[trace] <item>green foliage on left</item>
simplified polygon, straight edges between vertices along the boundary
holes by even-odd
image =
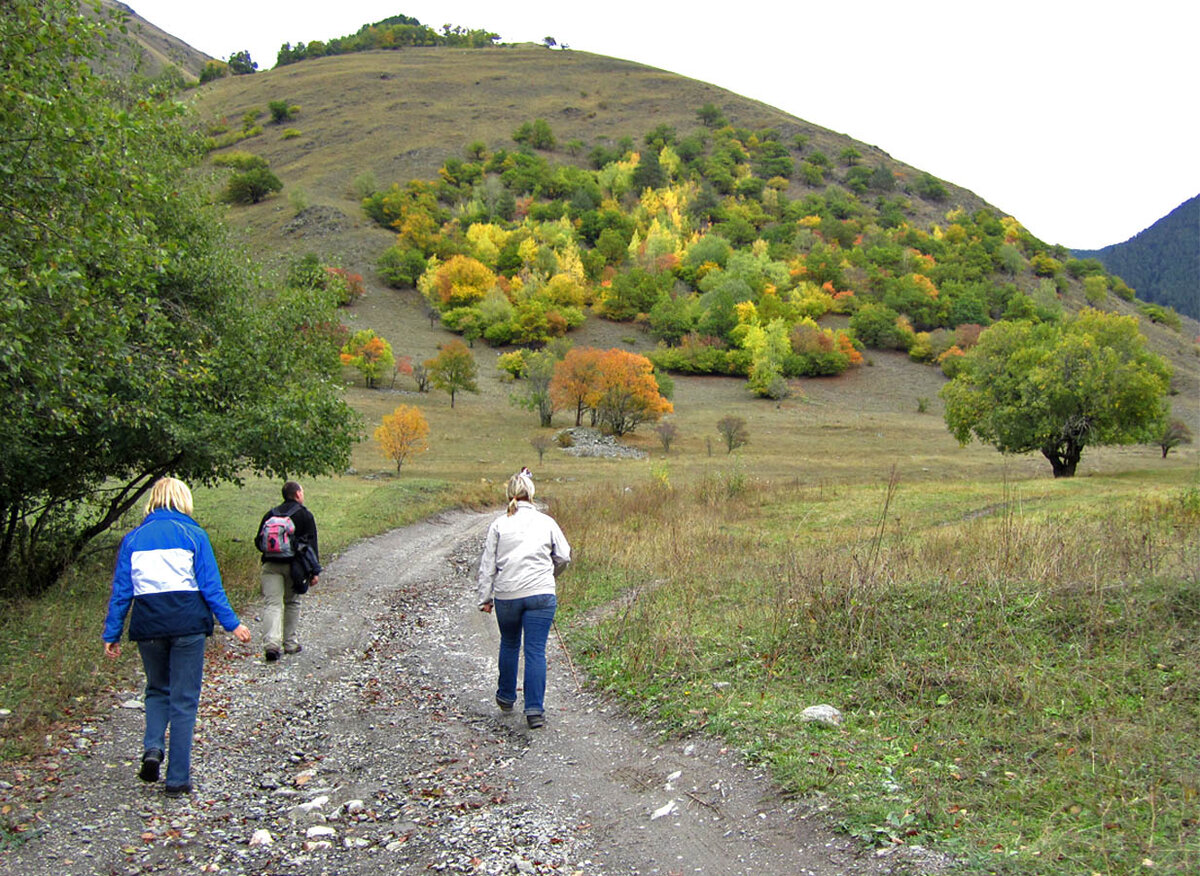
[[[336,471],[347,463],[356,432],[356,416],[338,395],[334,305],[328,296],[284,293],[274,299],[258,293],[254,275],[225,239],[218,220],[187,173],[202,151],[180,104],[119,94],[93,76],[87,65],[101,28],[79,14],[73,0],[12,0],[0,14],[0,64],[7,74],[0,96],[0,168],[7,168],[0,192],[0,376],[7,410],[0,426],[0,595],[37,592],[56,579],[87,546],[131,510],[155,479],[169,473],[196,485],[235,481],[252,472],[275,477],[316,475]]]

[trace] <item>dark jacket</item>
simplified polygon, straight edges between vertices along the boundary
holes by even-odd
[[[319,559],[318,534],[314,516],[305,506],[298,502],[289,500],[271,509],[264,514],[256,531],[254,545],[262,553],[261,533],[263,525],[269,517],[290,515],[295,526],[295,540],[297,545],[304,544],[310,545]],[[287,562],[278,557],[270,557],[264,554],[261,558],[261,562]]]
[[[212,635],[214,612],[225,630],[234,630],[240,623],[225,594],[209,538],[202,528],[188,515],[168,509],[158,509],[147,515],[142,524],[124,537],[119,550],[112,582],[112,591],[103,637],[106,642],[119,642],[126,615],[132,606],[128,637],[134,641],[199,634]]]

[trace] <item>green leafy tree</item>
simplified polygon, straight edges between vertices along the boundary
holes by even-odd
[[[281,190],[283,185],[276,175],[266,167],[256,167],[241,173],[234,174],[228,181],[225,192],[225,198],[229,203],[240,204],[257,204],[270,195]]]
[[[554,369],[559,360],[551,351],[527,352],[524,356],[524,370],[520,382],[520,389],[509,399],[514,405],[537,412],[540,427],[550,427],[555,409],[554,399],[550,391],[550,385],[554,375]]]
[[[244,50],[231,54],[227,62],[229,70],[235,75],[240,75],[251,74],[257,71],[258,64],[252,60],[249,52]]]
[[[1166,458],[1170,450],[1182,444],[1192,444],[1193,438],[1191,430],[1183,420],[1174,419],[1170,421],[1163,430],[1157,442],[1161,449],[1163,458]]]
[[[1164,401],[1171,372],[1164,359],[1147,351],[1135,319],[1086,309],[1076,316],[1057,322],[999,322],[984,331],[977,344],[963,357],[956,377],[942,389],[947,427],[963,445],[975,438],[1006,453],[1040,452],[1050,461],[1055,477],[1073,477],[1085,446],[1156,442],[1165,425]]]
[[[727,119],[723,112],[712,103],[705,103],[697,112],[697,117],[705,127],[712,128],[718,128],[727,124]]]
[[[787,393],[786,382],[782,376],[785,358],[792,353],[789,337],[789,327],[783,319],[774,319],[766,327],[750,326],[742,346],[751,353],[751,363],[749,373],[749,388],[754,395],[774,399],[785,397]]]
[[[99,536],[132,510],[156,479],[168,473],[195,484],[210,485],[255,473],[277,477],[327,474],[347,465],[358,420],[338,394],[336,307],[327,295],[266,294],[227,239],[206,195],[189,181],[201,144],[181,105],[118,92],[92,75],[88,62],[101,44],[100,24],[80,14],[73,0],[9,0],[0,13],[0,168],[8,168],[0,192],[0,369],[6,412],[0,423],[0,592],[35,593],[53,581]]]
[[[268,108],[273,124],[281,124],[286,121],[293,119],[299,107],[291,105],[285,100],[273,100],[268,102]]]
[[[478,371],[474,356],[463,342],[456,339],[440,346],[438,355],[424,362],[431,384],[449,394],[452,409],[454,407],[456,394],[462,391],[478,393],[477,377]]]

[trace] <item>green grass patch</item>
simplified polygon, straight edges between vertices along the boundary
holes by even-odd
[[[710,487],[669,490],[654,482],[626,494],[599,489],[559,517],[579,556],[612,558],[575,568],[564,603],[588,606],[565,622],[577,657],[598,683],[670,732],[714,732],[769,767],[786,791],[832,802],[848,832],[876,844],[921,843],[955,853],[975,869],[1018,873],[1126,873],[1152,866],[1155,872],[1192,873],[1200,863],[1200,762],[1193,744],[1200,730],[1200,517],[1194,504],[1195,474],[1156,474],[1013,484],[762,485],[750,495],[713,506]],[[839,707],[846,721],[837,729],[799,721],[803,708],[823,702]]]

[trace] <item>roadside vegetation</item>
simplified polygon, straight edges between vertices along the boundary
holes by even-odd
[[[674,488],[664,474],[628,491],[600,488],[553,507],[581,560],[563,581],[564,627],[595,683],[671,734],[714,733],[768,766],[785,790],[816,805],[831,805],[846,830],[872,844],[918,843],[954,853],[975,873],[1192,873],[1200,864],[1200,776],[1195,753],[1200,695],[1200,486],[1193,472],[1055,481],[860,484],[770,483],[729,469]],[[831,703],[845,715],[838,729],[801,721],[803,708]]]

